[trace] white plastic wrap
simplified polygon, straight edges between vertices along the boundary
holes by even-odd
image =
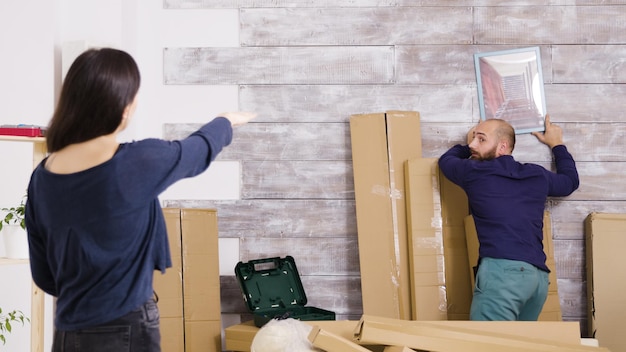
[[[288,319],[278,320],[273,319],[264,325],[256,334],[251,345],[251,352],[318,352],[322,350],[316,348],[308,341],[308,336],[312,329],[312,326],[298,320],[289,317]]]

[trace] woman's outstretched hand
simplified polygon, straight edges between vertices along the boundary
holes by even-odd
[[[248,112],[225,112],[218,115],[227,119],[230,121],[232,126],[237,126],[245,124],[257,116],[257,114],[256,113]]]

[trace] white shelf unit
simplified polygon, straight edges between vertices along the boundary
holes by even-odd
[[[44,316],[45,294],[33,281],[31,291],[31,352],[43,352],[44,348]],[[41,137],[27,137],[0,135],[0,141],[10,141],[31,143],[33,147],[32,160],[33,169],[44,159],[47,154],[47,150],[45,138]],[[28,259],[16,259],[0,258],[0,265],[19,265],[28,264]]]
[[[8,265],[23,264],[27,264],[30,262],[26,259],[18,259],[4,258],[0,258],[0,265]]]

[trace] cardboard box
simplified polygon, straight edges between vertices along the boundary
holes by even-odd
[[[177,318],[169,317],[162,317],[161,315],[160,321],[161,343],[161,348],[163,352],[175,352],[184,351],[184,322],[182,316]]]
[[[355,331],[355,337],[358,343],[363,343],[385,345],[402,345],[410,348],[428,351],[472,351],[499,352],[503,351],[516,352],[541,351],[607,351],[607,349],[580,345],[578,322],[516,322],[436,321],[432,322],[422,321],[411,321],[369,316],[364,315]]]
[[[626,214],[614,214],[593,212],[586,217],[585,222],[587,276],[587,287],[589,334],[598,340],[599,344],[614,351],[626,351],[626,338],[624,334],[623,325],[626,320],[626,302],[623,297],[626,290],[626,267],[621,260],[626,244]]]
[[[163,211],[166,223],[170,248],[172,263],[172,267],[167,269],[165,275],[155,271],[153,285],[158,298],[158,306],[160,315],[161,343],[162,350],[165,352],[175,352],[184,351],[184,323],[183,316],[182,243],[180,209],[166,208]]]
[[[173,266],[164,273],[154,272],[154,288],[159,298],[158,304],[161,316],[162,348],[163,352],[202,351],[216,352],[221,351],[221,318],[218,243],[217,212],[212,209],[187,209],[163,208],[167,228]]]
[[[187,320],[185,323],[185,352],[202,352],[207,351],[214,352],[218,352],[222,351],[222,345],[221,332],[222,328],[220,320],[212,320],[202,321]]]
[[[407,161],[405,165],[405,185],[409,256],[412,307],[412,320],[447,320],[447,307],[443,229],[443,223],[441,211],[441,199],[439,189],[439,180],[437,168],[437,159],[421,158]]]
[[[464,219],[469,212],[467,197],[462,189],[449,181],[439,171],[436,158],[419,158],[409,160],[405,163],[405,172],[408,233],[413,315],[413,320],[468,320],[472,294],[472,290],[468,273],[468,254],[465,238]]]
[[[183,268],[185,321],[216,321],[221,319],[220,298],[219,259],[217,211],[213,209],[181,209]]]
[[[562,316],[558,291],[557,277],[551,228],[551,219],[549,211],[544,211],[543,240],[544,252],[547,258],[546,263],[551,270],[549,277],[550,284],[548,290],[548,296],[538,320],[545,321],[558,321],[562,320]],[[469,273],[472,287],[474,287],[476,269],[478,262],[479,252],[479,243],[474,221],[473,217],[470,215],[465,218],[465,227],[467,246],[468,247]]]
[[[227,327],[224,329],[225,345],[225,350],[228,351],[250,352],[252,342],[257,333],[260,329],[255,325],[253,320],[249,321]]]
[[[409,319],[411,318],[411,308],[406,220],[404,193],[404,162],[408,160],[421,157],[421,137],[419,113],[415,112],[390,111],[383,113],[350,116],[350,124],[357,221],[363,302],[363,311],[369,314]]]
[[[447,301],[447,314],[449,320],[468,320],[473,292],[468,273],[469,265],[465,235],[464,219],[469,213],[468,199],[464,191],[458,186],[450,181],[438,170],[439,176],[444,248],[446,289]]]

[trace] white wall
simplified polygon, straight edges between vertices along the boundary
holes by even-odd
[[[2,53],[0,57],[0,124],[16,124],[20,123],[45,124],[54,104],[55,83],[54,68],[54,31],[49,30],[55,27],[55,1],[40,0],[31,2],[0,1],[0,41]],[[12,143],[0,142],[0,161],[2,177],[0,184],[0,207],[16,206],[24,193],[32,164],[30,157],[31,146],[26,143]],[[27,264],[14,266],[0,266],[0,306],[5,312],[15,309],[22,310],[26,315],[30,315],[30,272]],[[7,345],[0,345],[0,351],[30,351],[30,326],[20,327],[19,323],[7,337]],[[4,248],[0,248],[0,255],[4,255]]]
[[[0,124],[26,124],[46,125],[52,113],[61,83],[61,45],[69,41],[84,41],[89,45],[106,45],[126,50],[136,58],[142,74],[142,84],[139,94],[139,105],[131,125],[122,136],[122,141],[161,136],[163,123],[193,122],[207,122],[220,112],[238,109],[237,86],[164,86],[162,74],[162,49],[167,46],[200,46],[223,47],[238,46],[238,10],[208,10],[204,11],[162,10],[162,1],[146,0],[36,0],[26,2],[14,1],[0,1],[0,43],[2,47],[0,64]],[[164,193],[161,199],[237,199],[239,195],[239,164],[232,162],[216,162],[208,172],[194,179],[182,182]],[[0,208],[15,205],[25,192],[31,169],[30,145],[26,143],[0,142],[0,161],[2,176],[0,184]],[[30,274],[27,265],[0,266],[0,307],[6,310],[19,309],[30,315]],[[16,328],[8,337],[6,346],[0,345],[0,351],[30,351],[30,328]],[[221,257],[235,261],[238,256],[238,247],[228,242],[220,253]],[[51,335],[50,299],[47,300],[45,351],[50,351]],[[4,254],[0,241],[0,256]]]

